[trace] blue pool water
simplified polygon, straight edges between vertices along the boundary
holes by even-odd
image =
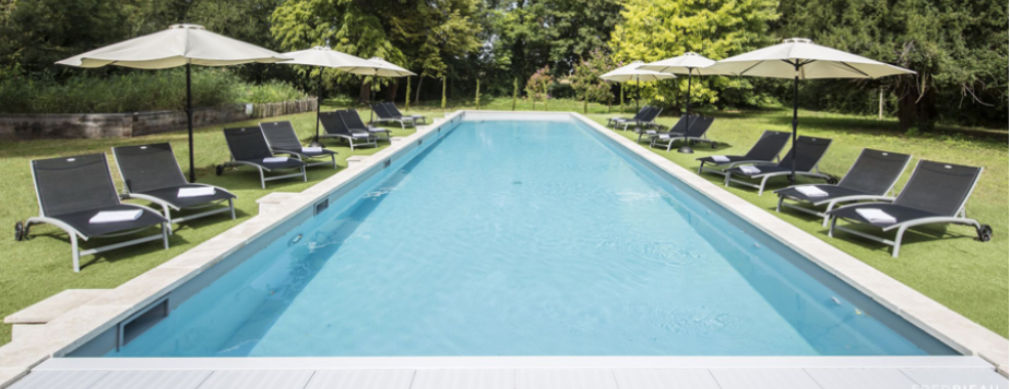
[[[109,356],[452,356],[475,355],[898,355],[949,354],[954,352],[776,242],[685,187],[638,161],[592,130],[574,122],[524,121],[462,122],[411,158],[395,163],[298,229],[268,245],[179,306],[170,315]]]

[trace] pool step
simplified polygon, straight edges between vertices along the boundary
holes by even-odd
[[[4,323],[12,325],[12,340],[31,337],[41,329],[43,325],[72,310],[90,301],[107,293],[108,289],[67,289],[48,298],[9,315],[4,318]]]

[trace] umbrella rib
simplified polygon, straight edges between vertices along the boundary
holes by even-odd
[[[847,63],[848,62],[839,62],[839,63],[863,76],[869,78],[875,78],[864,72]]]
[[[749,71],[761,64],[764,61],[759,61],[748,67],[742,71],[737,74],[737,75],[742,76],[746,74]]]

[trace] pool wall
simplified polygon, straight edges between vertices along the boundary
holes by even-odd
[[[337,205],[341,196],[396,162],[405,160],[429,145],[465,118],[473,120],[519,119],[542,120],[578,120],[632,154],[675,179],[781,242],[926,332],[966,355],[977,355],[996,365],[1001,374],[1006,375],[1008,341],[828,244],[653,152],[581,115],[570,113],[523,113],[518,117],[516,112],[457,111],[418,129],[414,134],[394,141],[391,146],[297,194],[275,193],[260,199],[261,210],[258,215],[201,244],[42,326],[30,336],[16,339],[0,349],[0,386],[12,382],[37,364],[51,357],[65,356],[72,352],[87,354],[114,346],[123,333],[122,324],[131,320],[142,329],[148,308],[162,309],[176,306],[222,273],[232,268],[250,253],[287,234],[314,214],[324,200]]]

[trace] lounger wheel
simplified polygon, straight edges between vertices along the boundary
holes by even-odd
[[[838,183],[838,179],[834,177],[830,177],[825,181],[829,184],[834,185]]]
[[[19,221],[17,222],[16,222],[14,227],[15,231],[15,240],[17,241],[21,241],[25,239],[27,234],[27,230],[25,227],[24,223],[20,221]]]
[[[985,224],[978,228],[977,232],[979,240],[983,242],[991,241],[993,231],[990,225]]]
[[[222,165],[216,165],[215,168],[215,172],[217,176],[219,176],[223,174],[224,170],[224,166]]]

